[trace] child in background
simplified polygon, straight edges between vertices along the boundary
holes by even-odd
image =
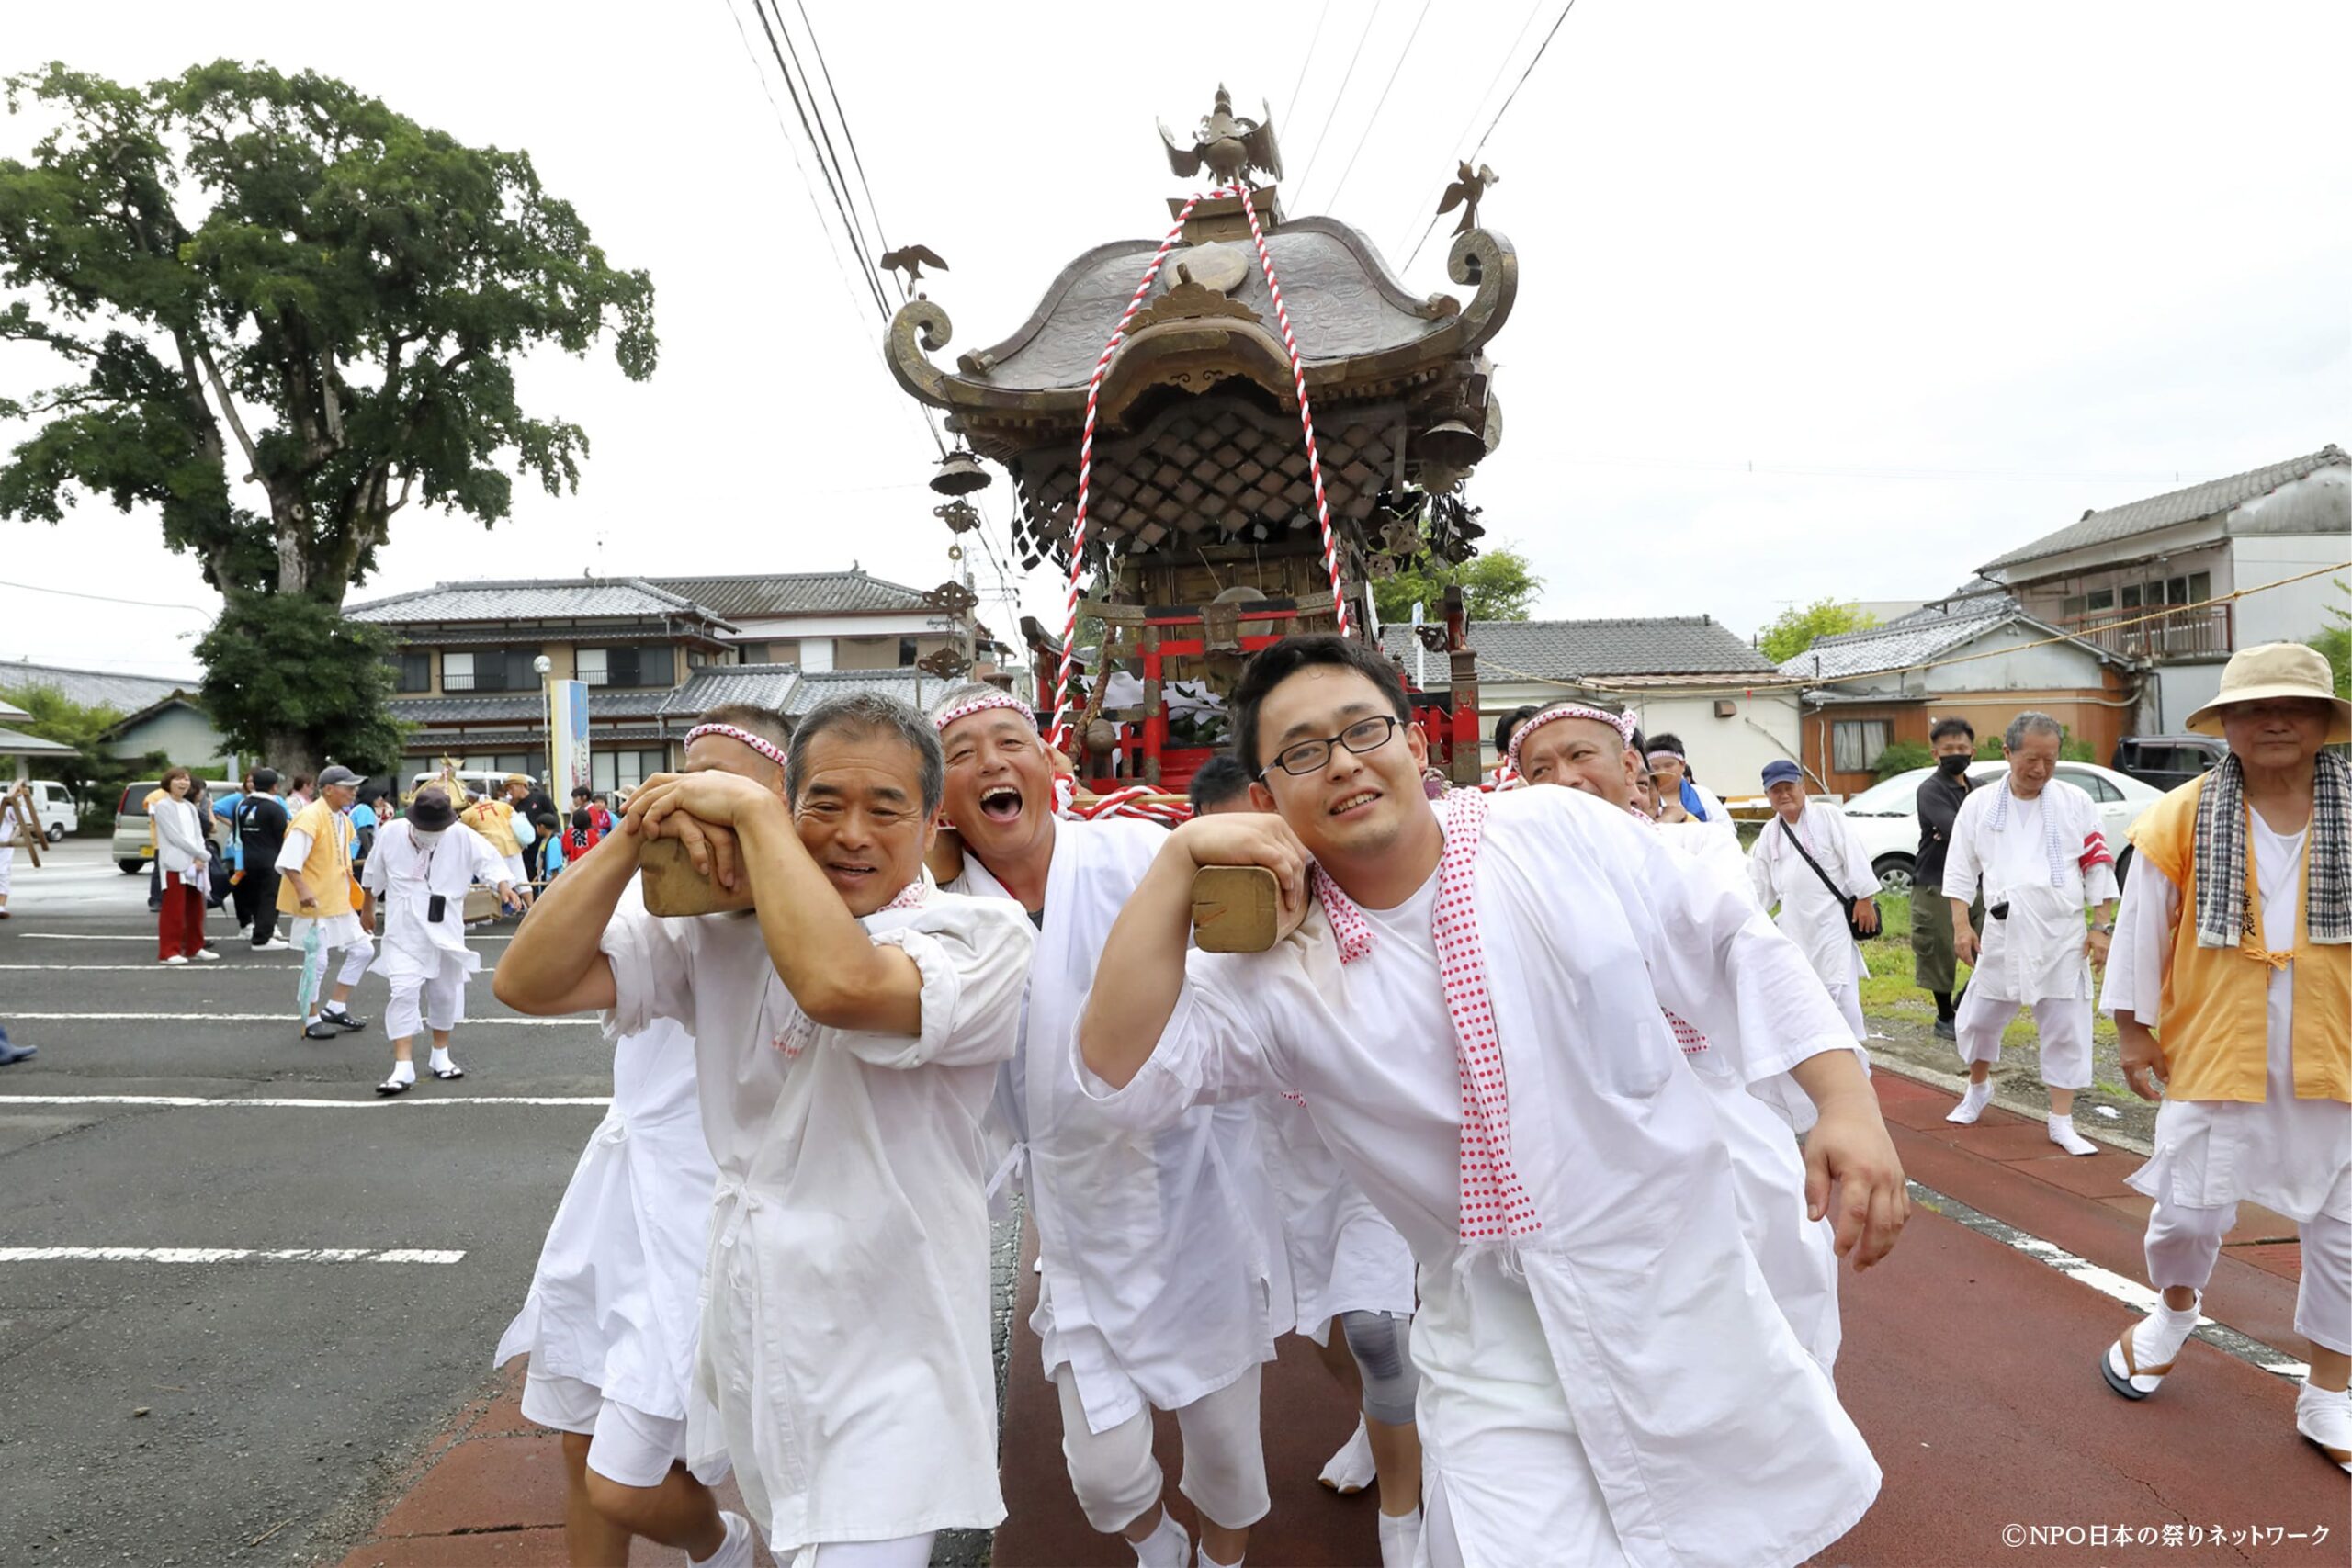
[[[595,847],[604,835],[596,826],[591,810],[583,807],[573,812],[570,829],[564,836],[566,860],[575,859]]]

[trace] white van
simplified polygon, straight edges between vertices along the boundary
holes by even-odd
[[[74,796],[61,782],[37,779],[27,782],[27,788],[32,799],[40,829],[47,840],[54,844],[78,827],[79,812]],[[0,793],[14,786],[0,785]]]

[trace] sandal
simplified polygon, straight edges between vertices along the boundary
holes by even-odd
[[[447,1080],[460,1079],[466,1076],[463,1068],[453,1064],[446,1069],[436,1067],[429,1069],[437,1079]]]
[[[411,1081],[395,1078],[390,1078],[376,1086],[375,1092],[379,1096],[387,1097],[395,1096],[404,1092],[411,1085]]]
[[[2136,1365],[2132,1345],[2136,1325],[2127,1328],[2101,1359],[2100,1369],[2105,1381],[2119,1394],[2134,1401],[2143,1400],[2156,1391],[2163,1379],[2173,1368],[2175,1361],[2145,1367]],[[2140,1386],[2142,1379],[2146,1381],[2146,1387]]]

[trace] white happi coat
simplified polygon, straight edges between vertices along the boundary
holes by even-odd
[[[1988,912],[1969,989],[1991,999],[2029,1003],[2050,998],[2089,998],[2093,996],[2091,970],[2085,950],[2085,909],[2118,896],[2111,862],[2102,858],[2086,873],[2081,863],[2095,844],[2105,850],[2101,824],[2091,798],[2079,787],[2053,778],[2032,802],[2012,796],[2006,780],[1994,787],[1970,791],[1956,815],[1940,886],[1944,896],[1969,904],[1981,890]],[[2007,903],[2007,919],[1991,918],[1992,908]],[[1996,807],[2005,806],[2000,827],[1995,828]]]
[[[527,1352],[533,1372],[577,1379],[638,1411],[674,1420],[685,1419],[698,1332],[700,1288],[717,1169],[705,1140],[695,1089],[695,1042],[677,1023],[664,1020],[618,1040],[614,1050],[612,1106],[588,1140],[549,1229],[525,1304],[501,1338],[493,1364]]]
[[[1758,903],[1767,909],[1779,903],[1778,926],[1801,950],[1825,986],[1856,987],[1866,971],[1862,956],[1847,923],[1855,899],[1874,895],[1879,882],[1849,822],[1834,804],[1808,799],[1793,829],[1805,848],[1845,895],[1836,898],[1786,838],[1784,820],[1776,815],[1758,836],[1747,857],[1748,873]]]
[[[1348,1176],[1345,1168],[1324,1143],[1302,1102],[1279,1095],[1260,1097],[1253,1102],[1260,1119],[1264,1170],[1278,1209],[1281,1245],[1275,1251],[1273,1326],[1328,1342],[1327,1325],[1340,1314],[1358,1311],[1409,1317],[1416,1303],[1415,1266],[1406,1240]]]
[[[998,1066],[1014,1049],[1033,933],[1017,908],[928,888],[919,907],[884,909],[861,920],[875,943],[902,948],[922,971],[922,1033],[916,1038],[817,1027],[798,1010],[775,972],[756,917],[748,912],[669,919],[620,910],[602,938],[616,986],[608,1034],[640,1033],[659,1019],[673,1019],[694,1036],[704,1132],[718,1169],[686,1457],[698,1469],[726,1452],[752,1516],[779,1558],[814,1542],[890,1539],[956,1527],[992,1528],[1005,1517],[997,1477],[984,1122]]]
[[[1091,1431],[1106,1432],[1150,1406],[1175,1410],[1230,1384],[1273,1354],[1270,1279],[1269,1224],[1253,1111],[1248,1105],[1203,1106],[1157,1132],[1138,1132],[1110,1120],[1080,1091],[1065,1066],[1067,1046],[1109,930],[1168,837],[1166,829],[1130,818],[1057,821],[1043,916],[1030,965],[1022,1047],[999,1076],[997,1110],[1013,1146],[1009,1168],[1024,1168],[1029,1217],[1038,1235],[1042,1282],[1033,1327],[1041,1338],[1045,1373],[1069,1365]],[[1008,902],[1012,897],[968,849],[955,890]]]
[[[479,875],[494,884],[505,878],[501,859],[483,838],[460,823],[453,824],[429,847],[417,842],[411,821],[403,817],[381,827],[361,874],[361,883],[385,911],[383,938],[370,968],[396,984],[406,980],[463,979],[480,969],[480,955],[467,945],[463,915],[466,892]],[[442,920],[428,920],[430,898],[437,893],[447,900]]]
[[[2352,1103],[2296,1096],[2292,1058],[2293,966],[2294,960],[2268,976],[2266,993],[2266,1098],[2260,1102],[2164,1099],[2157,1116],[2153,1158],[2125,1179],[2141,1194],[2182,1207],[2212,1209],[2241,1201],[2257,1202],[2304,1224],[2320,1216],[2352,1221]],[[2177,920],[2195,918],[2182,908],[2179,889],[2143,856],[2135,858],[2112,940],[2099,1006],[2110,1016],[2120,1009],[2155,1028]],[[2311,827],[2290,836],[2276,833],[2252,810],[2248,842],[2260,901],[2261,931],[2298,932],[2304,886],[2301,871]]]
[[[1853,1049],[1850,1033],[1796,951],[1765,920],[1612,807],[1571,789],[1527,789],[1493,800],[1472,887],[1510,1098],[1510,1155],[1544,1228],[1507,1247],[1460,1245],[1462,1085],[1429,921],[1436,878],[1397,911],[1364,911],[1377,936],[1369,953],[1346,966],[1321,906],[1267,954],[1193,955],[1180,1003],[1151,1058],[1123,1090],[1074,1068],[1111,1111],[1141,1125],[1166,1122],[1192,1104],[1295,1089],[1334,1156],[1406,1237],[1421,1269],[1412,1348],[1422,1376],[1419,1429],[1468,1562],[1498,1568],[1615,1552],[1644,1568],[1797,1562],[1850,1529],[1876,1495],[1880,1473],[1826,1378],[1780,1313],[1740,1233],[1729,1160],[1702,1083],[1681,1066],[1662,1007],[1699,1027],[1741,1080],[1758,1087],[1822,1051]]]
[[[1731,1160],[1742,1232],[1792,1329],[1824,1368],[1833,1367],[1842,1339],[1834,1225],[1828,1218],[1810,1219],[1804,1192],[1805,1168],[1792,1132],[1810,1122],[1810,1103],[1795,1104],[1780,1095],[1770,1107],[1734,1075],[1723,1056],[1701,1042],[1685,1042],[1685,1059],[1707,1087]],[[1697,821],[1652,824],[1668,846],[1696,860],[1719,886],[1753,906],[1754,893],[1736,840]],[[1856,1051],[1867,1073],[1867,1054]]]

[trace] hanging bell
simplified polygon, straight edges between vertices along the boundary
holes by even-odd
[[[973,506],[959,497],[933,509],[934,513],[953,533],[961,534],[971,532],[981,525],[980,515]],[[933,482],[935,489],[940,481],[935,479]]]
[[[1459,420],[1448,420],[1425,432],[1414,445],[1415,455],[1426,461],[1452,469],[1468,469],[1484,458],[1487,451],[1487,443],[1482,434]]]
[[[939,470],[928,482],[935,492],[950,496],[963,496],[988,487],[992,481],[991,477],[969,449],[958,447],[941,459]]]

